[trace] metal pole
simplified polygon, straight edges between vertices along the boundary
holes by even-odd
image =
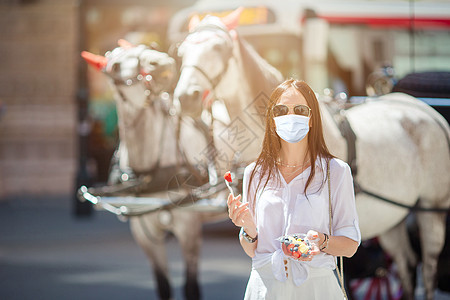
[[[92,186],[92,179],[87,169],[88,149],[88,139],[91,129],[91,125],[88,116],[89,94],[86,72],[87,72],[87,65],[82,61],[81,56],[79,56],[78,71],[78,86],[76,98],[78,111],[78,124],[77,128],[78,138],[78,167],[73,198],[73,211],[76,217],[85,216],[90,216],[92,213],[92,205],[89,201],[81,202],[77,196],[78,189],[82,186]],[[85,7],[84,2],[81,0],[78,3],[77,11],[78,23],[78,39],[77,43],[78,47],[78,53],[85,49]]]
[[[409,1],[410,15],[410,64],[411,72],[409,73],[414,73],[415,71],[415,9],[414,4],[415,6],[415,0],[411,0]]]

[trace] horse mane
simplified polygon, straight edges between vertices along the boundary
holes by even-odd
[[[252,46],[247,42],[239,37],[238,36],[237,40],[244,70],[245,76],[247,79],[250,87],[251,93],[254,98],[258,97],[262,92],[265,97],[269,98],[274,88],[283,81],[283,77],[281,73],[260,56]]]

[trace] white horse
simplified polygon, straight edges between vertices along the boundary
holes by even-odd
[[[134,46],[122,41],[121,46],[107,53],[105,57],[84,52],[83,56],[89,63],[109,76],[114,89],[119,121],[120,146],[118,152],[121,173],[110,183],[123,182],[122,186],[117,184],[100,189],[90,188],[89,192],[95,195],[122,195],[134,197],[145,196],[147,192],[160,192],[157,197],[174,198],[207,181],[207,159],[208,141],[190,118],[178,119],[170,105],[170,95],[163,91],[169,90],[175,75],[175,61],[166,54],[148,48],[142,45]],[[152,264],[160,299],[170,299],[172,295],[168,275],[168,259],[166,255],[165,240],[167,231],[171,231],[180,243],[186,264],[186,272],[185,295],[187,299],[200,299],[198,279],[198,260],[201,241],[201,227],[204,222],[227,218],[225,200],[221,200],[219,209],[211,211],[192,211],[179,206],[179,202],[157,211],[129,217],[133,237],[142,248]],[[225,199],[228,192],[224,191],[217,199]],[[136,176],[136,180],[130,180],[131,176]]]
[[[409,244],[405,223],[405,218],[409,211],[406,207],[416,205],[426,208],[441,208],[442,212],[422,212],[417,215],[420,230],[423,260],[423,277],[427,299],[432,299],[435,287],[436,268],[437,260],[445,241],[445,216],[450,204],[450,178],[449,127],[445,119],[429,106],[416,99],[403,94],[389,94],[376,101],[356,106],[346,111],[346,117],[356,136],[356,164],[358,172],[355,176],[357,183],[366,190],[406,206],[397,206],[384,202],[368,193],[358,193],[356,198],[363,240],[378,236],[384,250],[392,256],[398,267],[405,298],[412,299],[414,294],[410,270],[415,270],[417,260]],[[232,23],[228,18],[223,22],[213,17],[207,17],[198,24],[191,25],[191,32],[180,46],[178,53],[182,57],[181,74],[173,96],[183,114],[199,118],[208,104],[208,97],[222,99],[230,113],[231,121],[249,120],[248,115],[257,115],[256,110],[249,114],[247,110],[247,80],[261,76],[257,71],[247,73],[242,71],[241,61],[235,61],[236,53],[246,46],[230,30]],[[332,115],[321,100],[325,135],[326,140],[332,153],[347,161],[347,143]],[[260,147],[258,142],[248,147],[243,156],[243,161],[255,159]],[[253,125],[257,140],[262,137],[263,127],[254,120],[257,125]],[[219,135],[214,128],[215,139]]]
[[[209,107],[209,113],[204,111],[203,118],[192,118],[193,115],[181,118],[180,134],[177,126],[178,118],[162,112],[167,104],[150,89],[144,79],[149,75],[150,81],[158,79],[154,73],[165,74],[173,64],[167,55],[125,45],[107,54],[101,69],[113,79],[119,118],[121,169],[131,168],[133,172],[141,176],[151,173],[150,187],[166,188],[167,184],[161,186],[160,175],[152,172],[157,167],[181,165],[183,156],[191,166],[200,167],[198,172],[207,171],[212,192],[217,189],[218,175],[241,163],[250,161],[260,144],[261,131],[261,116],[264,115],[265,103],[271,90],[282,80],[281,74],[268,64],[251,48],[243,42],[228,35],[228,30],[224,28],[219,32],[227,36],[229,64],[226,75],[219,77],[221,82],[230,83],[231,89],[224,86],[221,90],[227,90],[227,94],[222,99],[239,101],[240,108],[223,106],[221,101],[215,101]],[[180,242],[186,262],[186,274],[185,295],[187,299],[200,299],[200,292],[197,278],[199,249],[201,242],[201,226],[205,222],[227,218],[225,201],[228,191],[224,190],[215,197],[222,200],[223,212],[198,212],[179,207],[130,218],[131,229],[135,239],[144,250],[153,265],[160,298],[169,299],[171,295],[164,238],[167,231],[171,231]],[[147,55],[146,63],[157,67],[144,76],[140,76],[144,53]],[[230,120],[229,111],[234,115],[239,114],[241,118]],[[181,77],[186,76],[187,65],[184,63]],[[215,97],[220,94],[214,89],[209,97]],[[204,74],[208,79],[211,73],[206,69]],[[207,134],[212,127],[214,136]],[[193,108],[199,103],[192,102]],[[177,152],[177,146],[183,150]],[[208,101],[207,94],[203,100]]]
[[[264,130],[263,120],[265,115],[266,103],[272,91],[283,79],[282,75],[272,66],[267,63],[251,46],[239,37],[234,29],[237,25],[241,10],[239,9],[220,19],[216,17],[208,16],[201,21],[195,16],[189,24],[190,32],[178,48],[178,55],[181,59],[181,69],[180,77],[174,92],[174,101],[184,115],[203,120],[207,117],[205,123],[211,128],[214,142],[225,146],[216,145],[221,158],[216,161],[216,166],[220,172],[224,172],[232,159],[238,154],[240,163],[250,162],[254,160],[261,146]],[[222,114],[216,111],[215,107],[218,103],[224,103],[228,115],[224,124]],[[211,124],[210,119],[219,121]]]
[[[360,226],[363,240],[378,236],[382,248],[392,257],[397,265],[400,278],[406,299],[414,299],[414,274],[418,261],[410,245],[406,228],[405,218],[409,211],[408,207],[418,206],[425,209],[436,209],[441,211],[417,212],[417,218],[421,238],[423,269],[423,278],[427,299],[432,299],[434,294],[438,258],[445,242],[445,222],[450,203],[450,151],[449,146],[450,132],[448,124],[442,116],[429,106],[418,100],[405,94],[395,93],[380,97],[376,100],[356,106],[346,111],[345,115],[356,136],[356,158],[357,174],[354,179],[368,194],[363,192],[356,195],[357,208],[360,220]],[[347,142],[338,129],[338,125],[328,109],[322,109],[326,140],[331,149],[341,158],[348,159]],[[372,193],[401,205],[395,205],[373,197]]]

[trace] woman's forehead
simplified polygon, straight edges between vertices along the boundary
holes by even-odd
[[[308,104],[304,96],[296,89],[292,87],[290,87],[281,95],[278,104],[302,104],[306,105]]]

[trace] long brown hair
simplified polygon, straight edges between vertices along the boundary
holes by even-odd
[[[261,181],[259,182],[256,190],[260,189],[261,183],[265,178],[264,189],[270,179],[274,174],[278,174],[276,162],[280,155],[281,143],[280,138],[276,132],[275,121],[274,123],[272,109],[278,102],[281,96],[290,88],[294,88],[304,96],[311,110],[311,126],[308,135],[308,147],[307,154],[311,163],[310,174],[307,180],[304,190],[305,196],[307,189],[315,175],[315,164],[317,157],[329,159],[334,157],[329,151],[325,143],[323,135],[322,123],[318,101],[313,91],[306,82],[292,79],[288,79],[275,88],[270,97],[266,112],[266,127],[263,141],[262,150],[257,159],[255,167],[250,176],[248,188],[249,193],[251,184],[257,169],[260,174]],[[257,192],[251,200],[248,192],[248,200],[253,207],[253,211],[255,211],[256,196]]]

